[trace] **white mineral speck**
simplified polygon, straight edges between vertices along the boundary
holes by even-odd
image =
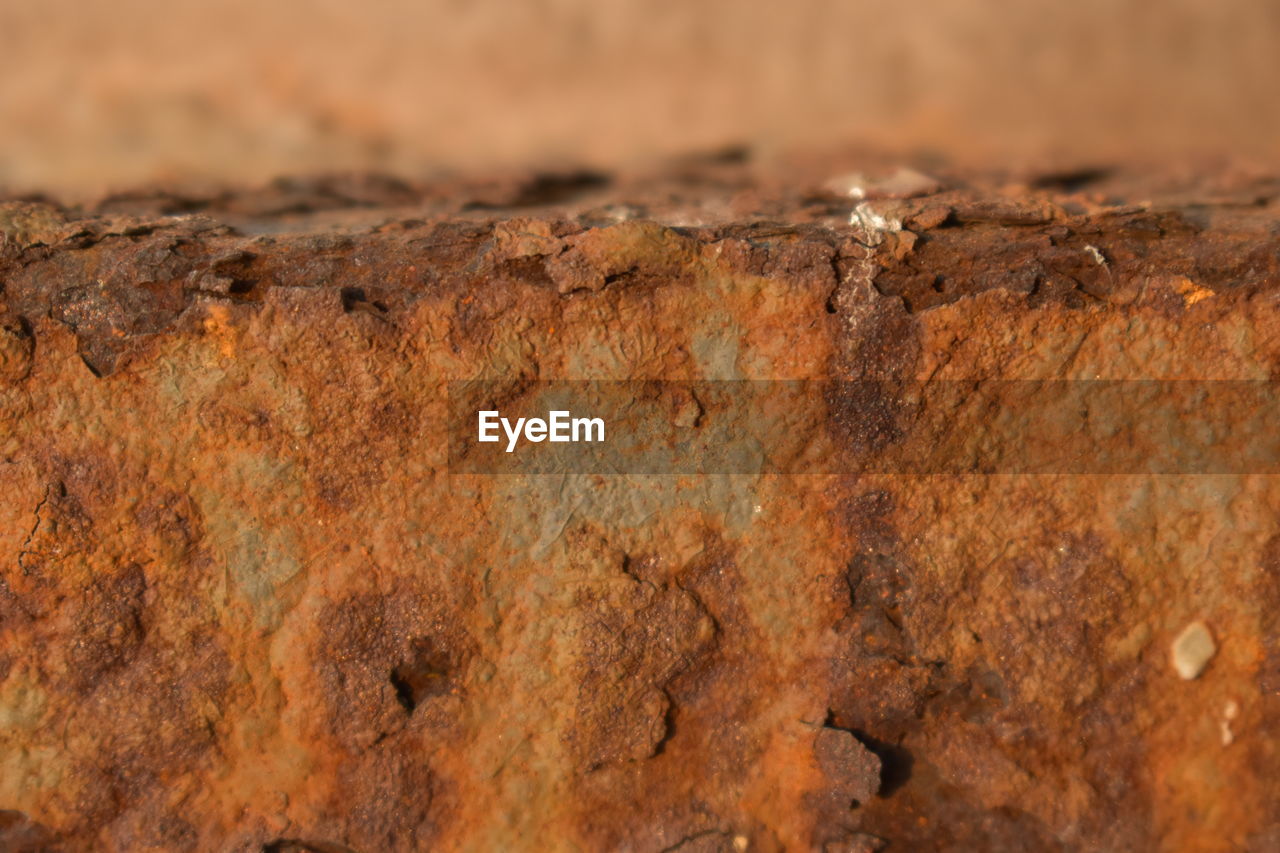
[[[1235,735],[1233,730],[1231,724],[1239,715],[1239,705],[1233,700],[1228,700],[1223,711],[1223,717],[1220,723],[1221,744],[1225,747],[1229,746],[1235,741]]]
[[[884,232],[896,232],[901,230],[901,221],[885,216],[878,212],[870,202],[862,202],[855,207],[851,214],[850,225],[863,228],[872,235],[874,244],[879,244]]]

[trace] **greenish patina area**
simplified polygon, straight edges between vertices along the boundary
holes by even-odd
[[[297,539],[291,527],[265,525],[261,517],[245,511],[243,497],[198,486],[194,491],[205,520],[209,544],[221,558],[232,589],[251,609],[257,626],[268,631],[277,630],[284,614],[296,599],[285,587],[303,570]],[[251,505],[262,506],[262,501],[278,503],[281,517],[287,510],[298,485],[290,463],[255,454],[237,454],[226,461],[231,481],[241,483],[246,490],[254,491],[253,483],[283,485],[273,496],[255,495]]]

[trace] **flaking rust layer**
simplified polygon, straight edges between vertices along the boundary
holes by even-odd
[[[801,168],[762,177],[732,154],[632,180],[572,174],[414,185],[378,178],[280,182],[259,192],[121,194],[85,211],[20,200],[0,207],[0,848],[12,850],[879,850],[1262,850],[1279,848],[1280,486],[1267,475],[461,476],[447,470],[446,389],[451,379],[1272,378],[1280,369],[1280,182],[1265,174],[1218,169],[1184,181],[1128,171],[1006,175],[893,172],[883,163],[833,182]],[[1174,641],[1195,622],[1213,639],[1195,644],[1175,667]]]

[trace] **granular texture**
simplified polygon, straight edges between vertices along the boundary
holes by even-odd
[[[923,163],[905,177],[889,163],[798,165],[765,176],[726,156],[648,175],[544,174],[414,185],[382,177],[317,179],[193,196],[157,190],[118,195],[85,210],[20,199],[0,206],[0,848],[22,850],[196,850],[283,851],[486,850],[1264,850],[1279,847],[1280,484],[1261,475],[619,475],[491,476],[450,473],[445,426],[448,382],[461,379],[1269,379],[1280,373],[1280,178],[1222,167],[1184,176],[1124,169],[1061,174],[960,173]],[[1171,663],[1174,639],[1200,621],[1216,647],[1193,681]],[[826,430],[885,417],[876,398],[834,406]]]

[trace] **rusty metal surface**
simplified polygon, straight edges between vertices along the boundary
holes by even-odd
[[[731,159],[632,180],[570,174],[418,187],[387,180],[317,180],[198,198],[143,192],[82,211],[22,200],[0,206],[0,836],[13,849],[199,850],[622,849],[640,850],[1113,849],[1262,850],[1280,843],[1276,736],[1280,682],[1280,490],[1267,476],[459,476],[447,470],[446,386],[453,379],[1274,378],[1280,365],[1278,181],[1227,169],[1180,181],[1151,174],[894,176],[754,175]],[[1169,657],[1174,638],[1201,619],[1216,645],[1199,678],[1182,680]]]

